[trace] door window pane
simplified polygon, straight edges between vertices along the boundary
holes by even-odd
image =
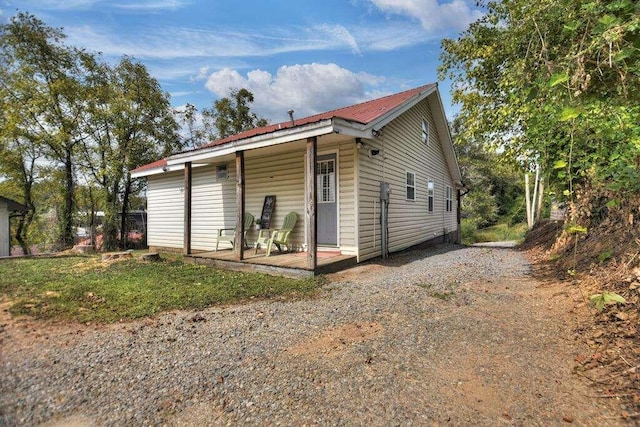
[[[318,161],[317,191],[318,195],[318,203],[331,203],[335,202],[335,160],[331,159],[332,160],[326,160]]]

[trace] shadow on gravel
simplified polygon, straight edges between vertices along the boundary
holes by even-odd
[[[378,258],[373,259],[360,264],[358,265],[374,265],[382,267],[401,267],[410,263],[424,259],[460,250],[480,250],[495,249],[497,248],[477,247],[446,243],[420,248],[416,248],[414,247],[390,254],[389,258],[385,260]],[[510,247],[507,249],[514,249],[516,248]]]

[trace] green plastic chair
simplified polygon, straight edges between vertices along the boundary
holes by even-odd
[[[232,249],[235,249],[235,244],[236,228],[229,228],[225,229],[219,229],[217,239],[215,252],[219,251],[218,250],[218,246],[220,242],[230,242],[232,246]],[[247,246],[246,235],[248,230],[251,229],[254,222],[254,216],[249,213],[244,213],[244,230],[243,241],[246,248]]]
[[[287,251],[290,251],[289,241],[290,235],[294,228],[297,221],[297,215],[294,211],[286,215],[283,222],[283,226],[279,229],[261,229],[257,238],[255,251],[256,255],[261,244],[266,244],[266,257],[270,256],[273,245],[277,247],[280,252],[282,252],[281,245],[286,246]]]

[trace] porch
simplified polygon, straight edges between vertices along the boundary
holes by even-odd
[[[189,254],[184,256],[185,262],[238,271],[257,272],[280,275],[290,277],[312,277],[318,274],[325,274],[337,271],[356,265],[357,258],[353,255],[344,255],[337,251],[318,251],[317,253],[315,269],[308,267],[307,252],[275,253],[268,257],[265,256],[264,250],[260,250],[255,255],[253,249],[246,249],[242,260],[238,260],[237,255],[232,249],[216,251],[209,251]]]
[[[341,256],[340,253],[357,254],[356,242],[354,169],[356,150],[354,140],[339,134],[332,134],[319,138],[311,137],[279,145],[212,155],[193,162],[185,162],[180,189],[183,202],[180,207],[184,223],[180,229],[168,230],[156,239],[160,244],[160,237],[168,236],[183,237],[181,244],[186,260],[224,268],[271,272],[284,275],[308,276],[333,270],[345,260],[355,260],[355,256]],[[290,237],[290,246],[296,253],[255,256],[252,248],[233,252],[229,250],[214,252],[214,248],[239,247],[241,235],[254,246],[258,231],[243,221],[247,215],[261,220],[261,227],[265,222],[265,208],[268,197],[275,208],[266,215],[270,221],[265,228],[278,229],[289,213],[296,213],[298,218]],[[176,211],[170,216],[168,200],[157,197],[157,229],[171,223],[169,219],[181,215]],[[175,173],[165,179],[173,183],[164,187],[160,184],[163,177],[158,178],[157,192],[161,196],[178,186],[179,175]],[[221,229],[235,229],[235,242],[218,242],[217,235]],[[321,139],[321,150],[316,148]],[[172,245],[181,245],[176,241]]]

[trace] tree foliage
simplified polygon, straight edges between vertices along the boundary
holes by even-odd
[[[129,172],[136,167],[178,150],[181,145],[167,95],[141,64],[125,56],[115,67],[105,63],[100,57],[66,45],[63,31],[49,27],[32,15],[21,12],[0,28],[0,102],[3,111],[0,133],[1,153],[0,176],[20,184],[22,197],[31,212],[35,212],[31,190],[35,182],[62,174],[64,183],[61,193],[62,199],[58,210],[59,242],[63,248],[73,244],[74,218],[77,214],[76,196],[90,201],[91,210],[99,208],[105,211],[105,240],[109,249],[116,246],[116,230],[120,229],[120,244],[126,241],[126,216],[130,197],[140,189],[131,179]],[[122,222],[118,228],[117,213],[121,213]],[[42,175],[43,167],[50,171]],[[77,182],[82,182],[82,192]]]
[[[44,150],[47,158],[63,168],[65,178],[59,226],[59,241],[66,247],[73,243],[73,216],[75,208],[73,195],[75,174],[74,167],[79,146],[85,138],[80,127],[81,118],[84,114],[86,93],[84,89],[85,62],[89,59],[89,55],[77,49],[64,45],[65,35],[59,30],[47,26],[33,15],[20,13],[6,25],[0,27],[0,80],[3,109],[8,113],[7,126],[27,140],[34,141]]]
[[[253,94],[245,88],[239,89],[231,89],[231,97],[225,97],[218,100],[214,101],[214,109],[204,109],[203,114],[204,118],[213,122],[218,138],[225,138],[232,135],[258,127],[267,125],[267,121],[263,118],[259,118],[256,114],[252,112],[250,107],[254,100]]]
[[[267,125],[267,120],[258,116],[251,109],[251,105],[254,101],[254,94],[245,88],[231,90],[231,95],[214,101],[211,108],[204,108],[199,115],[197,107],[189,103],[174,112],[182,127],[182,139],[185,146],[197,148],[214,140],[225,138],[232,135],[258,127]]]
[[[484,149],[483,145],[477,141],[465,139],[459,128],[459,122],[455,121],[452,127],[455,150],[462,175],[462,179],[468,189],[462,200],[462,208],[467,221],[471,221],[476,228],[481,228],[493,225],[501,219],[511,224],[515,224],[524,220],[525,212],[522,179],[522,167],[504,155]]]
[[[569,196],[573,194],[575,184],[585,184],[622,193],[640,191],[640,4],[632,0],[545,0],[534,2],[523,0],[504,0],[485,3],[486,15],[472,25],[457,39],[444,40],[440,76],[453,79],[453,99],[462,106],[459,118],[461,131],[467,139],[482,141],[488,146],[505,150],[507,154],[523,163],[538,162],[547,173],[555,190]]]

